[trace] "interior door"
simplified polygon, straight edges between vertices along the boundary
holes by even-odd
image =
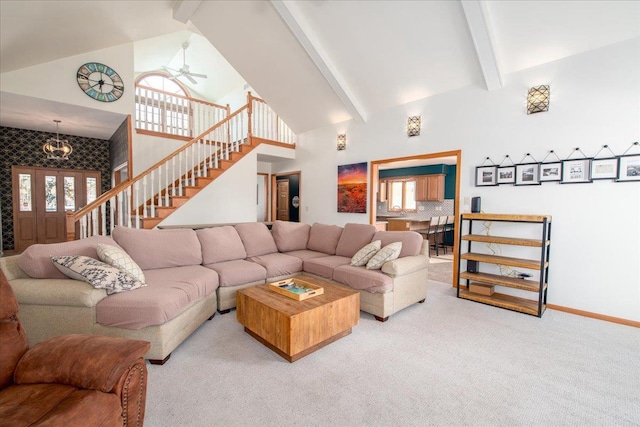
[[[66,241],[66,211],[75,211],[96,199],[99,194],[100,184],[100,174],[96,171],[71,170],[46,168],[12,167],[13,189],[14,213],[15,249],[20,252],[35,243],[54,243]]]
[[[277,220],[288,221],[289,219],[289,180],[278,180],[277,183]]]

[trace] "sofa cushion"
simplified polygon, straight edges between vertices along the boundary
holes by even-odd
[[[377,230],[374,225],[366,224],[347,223],[344,227],[336,248],[335,254],[340,256],[353,257],[356,252],[372,241],[372,239]]]
[[[299,250],[287,252],[285,253],[288,255],[294,256],[301,259],[303,261],[310,259],[321,257],[325,257],[328,255],[322,252],[321,252],[306,249],[302,250]]]
[[[334,255],[336,250],[337,245],[343,230],[342,227],[335,225],[329,225],[317,223],[314,223],[311,228],[307,249],[322,252],[329,255]]]
[[[125,271],[140,281],[144,283],[145,279],[144,274],[142,270],[125,251],[120,248],[110,245],[98,244],[96,249],[99,259],[107,264]]]
[[[363,290],[370,292],[386,292],[393,289],[393,279],[389,276],[377,270],[368,270],[363,267],[359,267],[348,265],[344,265],[335,268],[333,275],[333,280],[348,286],[354,289]]]
[[[248,257],[258,256],[278,252],[278,249],[271,233],[264,223],[255,222],[253,223],[243,223],[235,225],[235,228],[241,239]]]
[[[382,247],[394,242],[402,242],[402,248],[399,257],[419,255],[422,245],[424,239],[420,234],[414,231],[377,231],[372,240],[381,240]]]
[[[280,252],[286,252],[296,250],[303,250],[307,248],[311,226],[305,223],[276,220],[272,225],[271,232],[277,247]]]
[[[190,229],[175,229],[163,230],[155,229],[147,230],[116,226],[112,232],[113,238],[132,258],[143,270],[198,265],[202,264],[202,252],[200,243],[194,230]]]
[[[303,262],[303,270],[306,272],[330,279],[333,277],[333,269],[342,265],[348,265],[350,262],[350,258],[333,255],[331,256],[327,256],[309,259]]]
[[[216,271],[219,276],[220,287],[225,287],[251,283],[265,281],[267,277],[267,272],[265,268],[258,264],[247,260],[232,260],[218,263],[205,265],[205,267]]]
[[[172,268],[144,270],[148,286],[134,291],[109,296],[100,301],[96,306],[96,314],[97,322],[104,326],[110,326],[128,329],[140,329],[148,326],[164,324],[184,311],[186,307],[210,294],[216,290],[219,284],[219,279],[216,272],[201,266],[186,266]]]
[[[254,262],[264,267],[267,272],[267,278],[289,275],[301,272],[302,270],[303,263],[301,259],[294,256],[278,253],[274,253],[255,257],[248,258],[249,261]]]
[[[366,264],[366,269],[372,270],[373,269],[380,269],[385,262],[398,258],[402,248],[402,242],[394,242],[380,249]]]
[[[197,236],[201,244],[202,250],[202,264],[209,264],[226,261],[246,258],[247,254],[241,239],[236,230],[233,226],[223,226],[219,227],[214,227],[196,230]]]
[[[32,278],[66,279],[67,277],[55,267],[51,261],[50,256],[83,255],[98,259],[96,248],[98,244],[107,244],[117,246],[112,238],[98,235],[84,239],[60,243],[48,244],[35,244],[30,246],[19,256],[18,263],[21,269]]]
[[[361,248],[352,258],[350,264],[354,266],[362,266],[366,265],[369,260],[381,249],[381,243],[380,239],[370,243]]]
[[[105,289],[108,295],[137,289],[146,286],[146,285],[125,271],[90,257],[84,256],[54,256],[50,258],[58,269],[67,276],[73,279],[87,282],[97,289]]]

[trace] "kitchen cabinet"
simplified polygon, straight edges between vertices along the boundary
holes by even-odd
[[[440,202],[444,201],[444,174],[434,174],[430,175],[422,175],[416,177],[416,201],[436,201]]]
[[[405,218],[392,219],[388,219],[387,231],[404,231],[423,230],[429,228],[429,220],[423,220],[415,219],[404,217]]]

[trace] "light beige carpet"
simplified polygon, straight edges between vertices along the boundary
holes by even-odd
[[[430,282],[426,302],[399,311],[382,324],[365,312],[351,334],[293,363],[287,362],[244,332],[233,311],[205,323],[173,352],[171,359],[163,366],[150,365],[145,426],[257,426],[264,427],[313,426],[638,426],[640,418],[640,372],[638,361],[640,350],[640,329],[550,310],[539,318],[456,298],[451,285]]]

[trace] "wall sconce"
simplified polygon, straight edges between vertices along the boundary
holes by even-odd
[[[550,85],[540,85],[542,86],[533,87],[529,89],[527,100],[527,114],[532,114],[540,112],[544,112],[548,111],[549,107],[550,97]]]
[[[412,116],[408,118],[407,131],[407,133],[409,137],[420,135],[421,123],[421,116]]]
[[[339,134],[337,137],[337,149],[338,151],[345,150],[346,148],[346,134]]]

